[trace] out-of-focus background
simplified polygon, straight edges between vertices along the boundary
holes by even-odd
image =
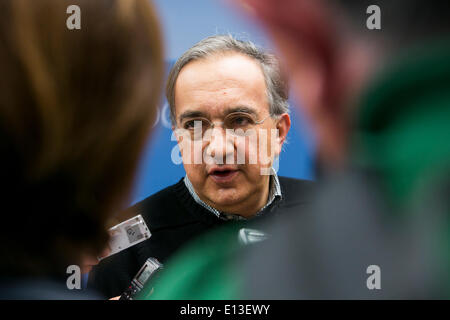
[[[171,67],[177,58],[197,42],[211,35],[230,33],[239,38],[252,41],[257,45],[273,50],[273,46],[268,38],[261,29],[225,1],[221,0],[197,0],[193,2],[172,0],[152,0],[159,14],[165,41],[165,50],[167,70]],[[143,154],[132,196],[132,203],[137,202],[166,187],[177,182],[185,173],[182,164],[175,164],[172,160],[172,152],[177,152],[175,139],[171,139],[172,135],[169,113],[169,107],[164,97],[160,104],[152,138],[149,141]],[[304,116],[299,112],[300,108],[294,106],[300,102],[291,100],[291,114],[292,126],[288,136],[288,142],[285,146],[278,163],[278,175],[306,179],[314,179],[313,167],[315,152],[315,141],[313,133]]]

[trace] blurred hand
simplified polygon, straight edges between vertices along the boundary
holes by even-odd
[[[91,255],[84,255],[82,259],[81,268],[81,273],[84,274],[88,273],[91,271],[92,267],[98,264],[99,263],[99,259],[98,258]],[[110,249],[108,248],[106,248],[100,255],[100,257],[102,257],[106,256],[110,253]]]

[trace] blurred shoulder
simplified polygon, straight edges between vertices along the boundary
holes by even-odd
[[[294,178],[288,177],[278,176],[280,184],[282,195],[285,200],[286,204],[306,203],[310,203],[312,200],[312,198],[316,184],[314,181]]]

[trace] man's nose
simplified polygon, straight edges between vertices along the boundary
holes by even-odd
[[[206,148],[206,153],[208,157],[213,158],[216,164],[222,164],[226,163],[230,164],[234,162],[234,144],[233,140],[232,135],[226,133],[226,130],[221,127],[215,127],[210,131],[209,143]]]

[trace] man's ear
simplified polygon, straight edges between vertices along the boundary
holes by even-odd
[[[278,131],[278,144],[277,155],[281,154],[282,147],[285,141],[286,141],[287,135],[290,129],[291,123],[290,117],[288,113],[283,113],[279,118],[277,122],[276,127]]]
[[[182,141],[182,135],[174,125],[171,126],[173,127],[171,127],[176,139],[176,140],[179,145]]]
[[[183,134],[181,133],[179,128],[176,128],[173,124],[172,127],[171,126],[173,133],[172,140],[173,142],[173,136],[174,136],[177,142],[181,156],[183,157],[183,143],[182,145],[183,138]]]

